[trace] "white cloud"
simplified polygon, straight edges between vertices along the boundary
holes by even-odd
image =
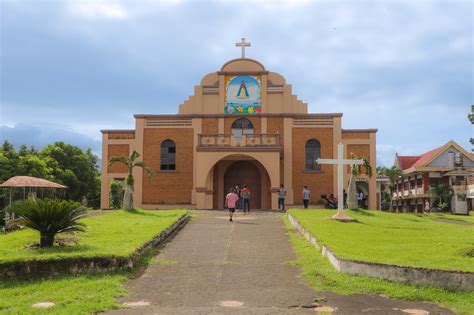
[[[109,19],[127,19],[128,15],[124,7],[118,3],[114,3],[102,1],[94,2],[81,2],[69,2],[69,11],[74,14],[85,18],[92,19],[100,19],[104,18]]]

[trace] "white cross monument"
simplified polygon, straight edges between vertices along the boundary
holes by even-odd
[[[239,42],[234,45],[237,47],[241,47],[241,50],[242,58],[245,58],[245,47],[250,47],[251,45],[251,43],[247,42],[245,42],[245,38],[241,38],[241,42],[239,44]]]
[[[331,218],[341,221],[355,221],[351,217],[344,213],[343,209],[344,205],[343,194],[343,188],[344,182],[343,184],[344,165],[360,165],[364,163],[363,160],[349,159],[343,159],[344,154],[344,146],[341,142],[338,145],[338,159],[317,159],[316,162],[320,164],[328,164],[337,165],[337,170],[338,176],[337,174],[338,194],[338,213]]]

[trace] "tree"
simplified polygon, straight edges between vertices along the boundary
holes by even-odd
[[[372,167],[369,161],[366,157],[358,156],[351,152],[351,158],[355,160],[363,160],[363,165],[351,165],[351,174],[349,182],[348,197],[348,205],[349,209],[358,209],[357,197],[356,182],[356,176],[360,175],[363,167],[367,176],[372,177]]]
[[[150,168],[142,161],[135,161],[141,156],[135,149],[129,157],[121,156],[116,157],[112,157],[108,162],[109,166],[110,166],[116,163],[120,163],[125,165],[128,169],[128,175],[125,181],[125,190],[123,202],[123,206],[125,210],[134,210],[133,202],[134,182],[134,178],[132,172],[135,167],[139,167],[145,170],[149,178],[151,177],[152,173]]]
[[[393,194],[397,180],[403,175],[403,172],[395,165],[389,168],[385,167],[377,167],[377,174],[388,176],[390,180],[390,184],[389,188],[391,193],[387,193],[384,188],[381,193],[383,210],[389,210],[391,203]]]
[[[445,211],[450,209],[450,205],[452,194],[453,196],[453,191],[450,187],[446,186],[439,184],[441,185],[434,186],[429,189],[428,193],[436,198],[434,204],[437,204],[437,206],[441,211]]]
[[[42,199],[34,200],[17,201],[7,208],[7,211],[17,214],[20,217],[8,223],[24,226],[36,230],[40,233],[40,247],[51,247],[54,243],[55,235],[59,233],[78,231],[85,232],[85,224],[79,221],[86,213],[85,208],[76,202],[63,200]]]
[[[89,205],[98,205],[100,194],[100,176],[97,165],[97,156],[91,153],[90,149],[84,150],[72,145],[61,142],[57,142],[46,146],[39,152],[32,147],[29,150],[26,145],[22,145],[17,152],[11,144],[6,140],[0,148],[0,182],[3,182],[12,177],[17,175],[30,176],[51,180],[67,186],[68,188],[65,192],[65,197],[77,201],[81,201],[85,196],[89,201]],[[8,201],[8,191],[3,188],[0,192],[0,208],[6,207]]]
[[[84,151],[80,148],[63,142],[56,142],[43,148],[39,153],[40,157],[45,160],[47,164],[52,170],[51,176],[53,180],[58,182],[68,187],[66,191],[66,197],[76,201],[80,201],[85,197],[89,200],[97,200],[100,196],[100,179],[97,164],[97,156],[91,153],[90,148]]]

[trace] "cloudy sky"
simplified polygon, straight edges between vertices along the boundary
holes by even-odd
[[[133,113],[176,113],[179,105],[193,93],[193,88],[206,73],[218,70],[223,63],[240,55],[240,50],[233,46],[243,36],[253,43],[246,56],[261,61],[269,70],[282,73],[299,98],[309,103],[310,112],[344,112],[343,128],[378,128],[378,164],[392,165],[394,154],[417,154],[443,144],[452,138],[469,150],[468,139],[473,131],[466,117],[473,102],[473,1],[303,1],[287,2],[265,1],[53,1],[19,1],[1,0],[0,5],[1,62],[0,67],[0,140],[8,139],[15,144],[41,145],[60,140],[91,148],[100,155],[100,129],[134,128]]]

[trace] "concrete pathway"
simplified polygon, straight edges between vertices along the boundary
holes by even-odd
[[[335,310],[335,314],[410,314],[401,310],[425,310],[433,314],[453,314],[449,310],[443,309],[431,304],[401,301],[374,295],[362,295],[342,296],[329,292],[317,292],[309,286],[300,274],[299,268],[288,263],[296,258],[281,220],[275,213],[261,213],[246,215],[238,214],[234,223],[229,222],[225,212],[209,211],[196,211],[196,217],[155,257],[156,261],[149,266],[142,275],[129,281],[127,288],[130,293],[127,297],[121,299],[119,303],[131,303],[131,308],[112,311],[106,314],[271,314],[308,313],[315,314],[314,305],[310,310],[303,307],[311,305],[316,299],[324,297],[324,301],[317,302],[323,307],[320,311],[328,311]]]

